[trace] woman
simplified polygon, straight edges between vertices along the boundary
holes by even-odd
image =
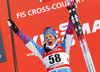
[[[45,28],[43,33],[44,35],[44,47],[42,47],[37,44],[29,37],[20,30],[15,24],[12,20],[8,20],[8,24],[10,28],[11,26],[13,27],[13,31],[21,38],[25,45],[27,47],[40,58],[45,66],[47,72],[71,72],[70,66],[69,63],[69,53],[71,45],[73,38],[73,25],[71,21],[69,21],[68,27],[65,34],[64,39],[60,44],[58,44],[56,35],[55,30],[51,27],[49,27]]]

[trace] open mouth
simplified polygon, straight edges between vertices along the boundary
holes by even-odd
[[[52,45],[52,41],[50,41],[47,43],[51,46]]]

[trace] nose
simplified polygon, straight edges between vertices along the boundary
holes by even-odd
[[[48,42],[50,39],[50,37],[48,37]]]

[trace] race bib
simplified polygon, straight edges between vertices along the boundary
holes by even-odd
[[[51,68],[49,69],[56,67],[57,68],[65,65],[69,65],[69,55],[65,52],[61,52],[59,53],[54,53],[43,58],[43,62],[46,68]]]

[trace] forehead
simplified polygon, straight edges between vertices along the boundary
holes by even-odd
[[[49,33],[45,35],[45,37],[52,36],[53,36],[53,35]]]

